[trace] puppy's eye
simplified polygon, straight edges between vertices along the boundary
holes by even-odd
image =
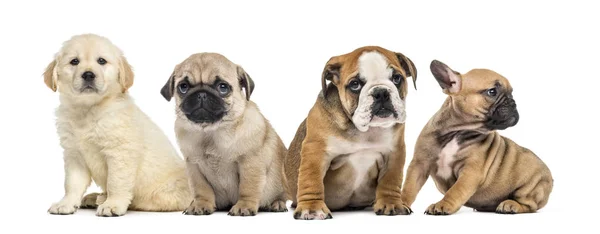
[[[181,94],[183,94],[187,93],[187,92],[189,88],[189,84],[188,84],[184,82],[183,82],[178,85],[178,89]]]
[[[228,85],[224,83],[220,83],[222,84],[219,84],[218,89],[219,93],[221,93],[223,95],[227,94],[230,90]]]
[[[400,85],[402,83],[403,79],[403,77],[399,74],[394,74],[391,79],[392,82],[396,85]]]
[[[491,97],[495,97],[497,94],[497,89],[495,88],[490,88],[492,89],[488,89],[486,92],[487,95]]]
[[[74,60],[73,58],[70,62],[71,65],[75,66],[79,64],[79,61],[76,57]]]
[[[98,58],[97,62],[101,65],[105,65],[107,62],[104,58]]]
[[[348,87],[351,91],[356,92],[360,91],[362,87],[362,83],[357,79],[353,79],[348,85]]]

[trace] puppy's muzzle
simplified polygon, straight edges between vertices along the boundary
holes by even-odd
[[[85,71],[81,76],[81,77],[84,81],[80,91],[82,92],[91,91],[97,91],[96,87],[95,86],[95,80],[96,76],[93,72],[89,71]]]
[[[507,97],[502,99],[497,105],[493,106],[491,110],[487,120],[485,124],[488,129],[493,130],[503,130],[509,127],[515,126],[518,122],[519,118],[519,114],[516,108],[516,103],[512,97]]]
[[[389,91],[384,88],[375,88],[371,95],[373,98],[373,103],[371,109],[372,116],[376,116],[382,118],[386,118],[392,115],[397,116],[397,114],[394,110],[393,104],[391,100]]]
[[[213,123],[222,119],[225,114],[225,105],[224,101],[220,97],[209,90],[200,90],[190,94],[186,97],[181,105],[181,109],[188,119],[196,123]]]

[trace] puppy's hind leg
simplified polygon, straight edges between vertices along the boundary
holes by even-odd
[[[530,183],[530,186],[525,186],[516,191],[512,197],[514,199],[509,199],[502,202],[498,205],[496,209],[496,213],[505,214],[531,213],[535,212],[545,206],[548,200],[549,195],[552,189],[553,182],[552,179],[542,179],[537,182]]]
[[[98,205],[104,202],[105,198],[103,199],[102,200],[103,195],[104,197],[106,196],[105,194],[97,193],[91,193],[86,195],[85,195],[83,199],[81,200],[81,204],[80,208],[83,209],[94,209],[98,207]],[[100,203],[99,201],[99,196],[101,201]]]

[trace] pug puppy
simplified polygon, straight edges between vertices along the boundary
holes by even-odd
[[[212,53],[199,53],[191,56],[176,66],[170,78],[161,90],[161,94],[169,102],[174,95],[176,102],[176,115],[175,130],[178,142],[187,164],[187,169],[194,200],[183,213],[189,215],[208,215],[217,210],[229,210],[229,216],[254,216],[259,211],[286,212],[287,190],[283,167],[283,160],[287,150],[279,137],[270,124],[260,112],[256,104],[249,99],[254,89],[254,82],[244,70],[220,54]]]
[[[496,72],[486,69],[474,69],[464,74],[460,74],[441,62],[434,60],[430,66],[431,71],[443,90],[448,97],[440,109],[424,127],[416,143],[413,159],[408,167],[407,176],[402,193],[402,200],[411,205],[428,177],[432,177],[438,189],[444,196],[442,200],[428,207],[425,213],[432,215],[446,215],[455,213],[464,205],[471,207],[478,211],[487,211],[508,214],[535,212],[546,205],[553,187],[553,179],[549,169],[533,152],[500,135],[496,130],[503,130],[516,125],[520,118],[512,94],[513,90],[508,80]]]
[[[171,143],[158,126],[137,107],[127,91],[133,85],[134,75],[132,69],[121,51],[106,38],[92,34],[76,35],[63,44],[62,48],[48,66],[44,74],[44,82],[51,90],[60,92],[60,105],[56,111],[57,121],[57,129],[61,145],[64,149],[65,195],[62,200],[52,205],[48,211],[52,214],[73,214],[79,208],[97,208],[97,216],[123,216],[127,210],[158,211],[182,211],[191,200],[187,177],[184,172],[185,164]],[[82,197],[92,180],[102,189],[103,193],[99,194],[95,193]]]
[[[408,214],[412,212],[400,198],[405,158],[405,149],[404,134],[406,114],[405,110],[408,87],[408,77],[412,77],[416,89],[417,70],[412,61],[405,55],[375,46],[365,46],[357,49],[349,53],[332,57],[326,64],[321,77],[322,90],[307,117],[300,125],[290,147],[286,160],[286,173],[293,200],[292,206],[296,206],[293,218],[309,220],[333,218],[330,210],[361,209],[372,205],[377,215],[393,215]]]

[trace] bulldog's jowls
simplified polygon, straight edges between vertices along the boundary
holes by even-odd
[[[97,216],[119,216],[125,214],[128,209],[150,211],[182,211],[192,199],[189,191],[187,177],[184,172],[185,164],[165,135],[134,103],[127,91],[133,84],[134,75],[130,66],[120,50],[106,38],[91,34],[75,36],[64,44],[44,73],[44,81],[49,88],[60,93],[60,105],[56,111],[58,132],[61,145],[64,149],[65,185],[65,195],[62,200],[52,205],[48,212],[52,214],[72,214],[80,207],[97,208]],[[93,193],[82,197],[92,180],[102,189],[103,193],[99,194]]]
[[[487,211],[507,214],[534,212],[546,205],[553,186],[553,179],[547,166],[531,151],[500,135],[496,130],[502,130],[517,124],[519,117],[513,97],[511,85],[506,78],[493,71],[485,69],[474,69],[465,74],[460,74],[439,61],[434,60],[431,64],[431,71],[443,90],[448,96],[442,107],[424,127],[417,141],[413,159],[409,165],[402,193],[402,199],[407,205],[411,205],[428,177],[432,177],[438,189],[444,196],[442,200],[428,207],[424,213],[434,215],[446,215],[455,213],[464,205],[480,211]]]
[[[286,211],[287,189],[283,168],[283,162],[286,152],[284,144],[250,97],[254,89],[254,83],[250,77],[243,69],[220,54],[210,53],[202,53],[192,55],[176,67],[170,78],[160,92],[168,101],[174,96],[177,102],[175,129],[178,142],[187,164],[187,170],[194,199],[184,213],[190,215],[208,215],[217,210],[229,210],[229,215],[240,216],[254,216],[260,210],[276,212]]]
[[[408,84],[406,77],[412,77],[416,81],[416,68],[410,59],[400,53],[395,53],[379,47],[370,46],[357,49],[350,53],[333,57],[327,62],[322,75],[322,90],[308,116],[301,124],[291,144],[286,160],[286,172],[295,210],[294,218],[299,219],[324,219],[331,218],[330,210],[353,209],[360,209],[373,205],[375,213],[388,215],[407,214],[411,212],[400,198],[401,187],[405,157],[404,128],[405,116],[405,103]]]

